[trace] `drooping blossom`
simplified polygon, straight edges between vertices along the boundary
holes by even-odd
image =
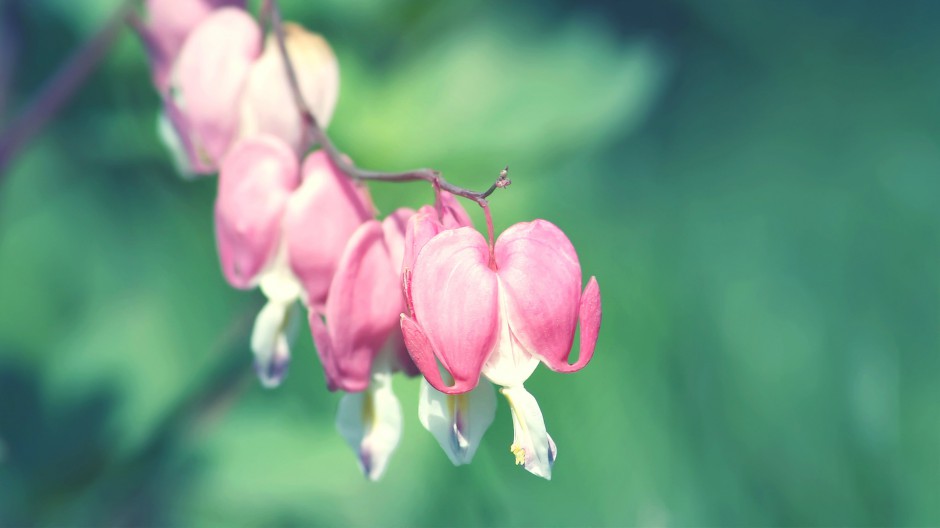
[[[560,229],[543,219],[514,225],[505,231],[491,248],[478,232],[468,227],[443,231],[428,241],[417,254],[407,289],[412,316],[402,315],[403,335],[412,358],[427,380],[438,391],[449,394],[466,393],[478,385],[481,374],[502,387],[501,391],[508,399],[513,417],[515,437],[511,449],[518,463],[534,474],[549,479],[556,452],[554,443],[548,434],[538,405],[523,385],[540,361],[558,372],[573,372],[584,367],[592,358],[601,319],[600,295],[596,280],[592,276],[582,294],[580,265],[574,248]],[[578,361],[571,365],[568,360],[576,329],[580,322],[581,336]],[[445,380],[439,372],[438,362],[453,380]]]
[[[362,472],[375,481],[382,475],[401,435],[401,407],[391,388],[391,374],[398,369],[414,376],[418,372],[405,350],[398,320],[405,305],[400,283],[406,223],[415,211],[401,207],[381,221],[370,220],[360,225],[347,244],[331,282],[324,310],[311,309],[308,316],[311,331],[330,389],[345,391],[338,410],[337,425],[345,439],[356,452]]]
[[[196,27],[186,40],[173,65],[168,94],[164,101],[167,118],[175,130],[187,156],[192,171],[196,173],[212,173],[237,137],[239,129],[239,114],[236,110],[240,104],[246,80],[252,67],[262,50],[262,33],[254,19],[244,10],[230,7],[216,10]]]
[[[430,386],[423,378],[418,408],[420,422],[435,438],[450,460],[457,466],[470,463],[485,432],[492,423],[496,408],[495,389],[486,379],[469,392],[461,394],[445,394]],[[439,191],[436,206],[424,206],[410,219],[405,239],[403,271],[403,287],[407,298],[411,282],[410,277],[417,255],[427,242],[443,231],[473,225],[468,214],[452,194]],[[416,317],[410,304],[407,312],[412,319]]]
[[[327,289],[341,257],[347,241],[360,224],[372,217],[372,208],[367,193],[341,174],[322,151],[311,153],[300,167],[293,149],[280,139],[266,134],[239,141],[224,159],[220,172],[215,212],[217,242],[223,274],[232,287],[244,289],[260,286],[269,301],[256,320],[252,341],[259,377],[265,386],[275,386],[280,383],[289,360],[289,347],[298,314],[296,304],[298,300],[309,306],[318,306],[325,302]]]
[[[299,155],[309,147],[309,139],[305,139],[302,118],[294,104],[287,74],[275,34],[267,37],[263,53],[253,65],[245,86],[240,108],[241,112],[240,136],[245,137],[260,133],[272,134],[285,140]],[[338,62],[330,46],[322,36],[308,31],[300,25],[288,22],[283,25],[285,46],[295,68],[300,93],[322,128],[326,128],[331,120],[339,93],[339,69]]]
[[[311,330],[331,391],[339,389],[349,392],[360,392],[368,386],[373,360],[390,338],[397,337],[400,343],[399,316],[405,308],[400,283],[401,265],[406,221],[415,212],[403,207],[390,215],[383,221],[371,220],[364,223],[355,231],[346,247],[332,280],[324,311],[312,310],[308,314]]]
[[[183,176],[214,173],[236,140],[260,134],[272,134],[284,140],[300,156],[312,145],[304,130],[301,115],[293,104],[289,80],[274,35],[264,41],[261,28],[252,16],[242,8],[244,2],[220,0],[182,0],[179,10],[175,11],[165,2],[152,2],[151,22],[140,30],[149,51],[156,86],[164,101],[164,110],[158,122],[160,136],[170,149]],[[338,95],[339,72],[336,58],[327,42],[320,36],[288,22],[285,27],[285,44],[298,76],[300,94],[324,128],[329,124]]]

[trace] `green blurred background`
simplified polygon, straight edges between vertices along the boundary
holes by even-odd
[[[366,482],[333,424],[338,395],[327,392],[308,333],[302,333],[287,382],[278,390],[264,391],[253,378],[247,335],[262,295],[229,289],[219,272],[212,229],[213,180],[181,182],[154,130],[158,106],[142,48],[128,30],[72,101],[11,165],[0,188],[0,525],[297,526],[699,526],[940,525],[940,280],[940,63],[939,4],[930,2],[758,1],[737,0],[446,2],[428,0],[284,1],[285,16],[327,36],[340,58],[343,90],[330,133],[361,166],[392,170],[431,165],[464,187],[483,188],[509,163],[513,186],[491,198],[497,229],[540,216],[562,227],[577,247],[585,274],[599,277],[605,319],[594,361],[577,375],[558,375],[541,366],[526,386],[538,398],[560,452],[551,483],[513,466],[511,417],[504,402],[472,465],[455,469],[416,418],[418,380],[395,378],[405,412],[404,438],[381,483]],[[114,0],[0,0],[2,50],[16,58],[12,74],[0,72],[1,125],[18,112],[73,48],[88,38],[112,12]],[[382,211],[431,199],[424,184],[373,186]]]

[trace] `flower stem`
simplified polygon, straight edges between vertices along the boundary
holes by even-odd
[[[129,17],[134,11],[134,0],[126,0],[114,13],[107,23],[88,41],[73,53],[48,81],[44,85],[38,94],[28,105],[0,134],[0,184],[7,173],[6,168],[13,159],[72,96],[99,64],[116,40]]]
[[[262,17],[267,19],[276,38],[283,61],[294,101],[300,113],[308,139],[321,146],[335,165],[348,176],[356,180],[395,182],[426,181],[440,189],[473,201],[485,208],[486,200],[496,189],[508,186],[512,182],[508,178],[508,166],[500,172],[496,180],[487,190],[480,192],[459,187],[445,180],[439,171],[428,168],[424,168],[395,173],[366,170],[357,167],[337,149],[320,125],[303,98],[294,66],[286,46],[282,20],[277,0],[265,0],[262,10]]]

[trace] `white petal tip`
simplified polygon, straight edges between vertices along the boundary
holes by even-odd
[[[264,388],[269,389],[278,388],[286,377],[290,359],[288,356],[283,358],[273,358],[270,362],[263,363],[255,360],[254,367],[259,381]]]

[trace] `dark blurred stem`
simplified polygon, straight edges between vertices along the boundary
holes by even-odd
[[[186,437],[207,430],[232,404],[241,393],[250,386],[253,376],[250,359],[245,353],[245,345],[252,328],[252,322],[261,306],[252,304],[248,310],[238,315],[210,348],[209,353],[218,359],[166,413],[140,448],[109,470],[102,480],[107,483],[99,492],[99,499],[104,506],[101,511],[111,511],[112,519],[101,519],[100,525],[119,526],[140,524],[134,521],[155,486],[160,484],[161,465]]]
[[[43,127],[72,96],[99,64],[117,38],[127,19],[134,9],[134,1],[128,0],[119,7],[105,25],[88,41],[73,53],[48,81],[44,85],[32,101],[27,106],[0,134],[0,184],[7,174],[7,166],[21,150]]]
[[[500,172],[495,182],[486,190],[481,192],[473,191],[457,186],[445,180],[439,171],[427,168],[418,169],[404,172],[392,173],[367,170],[356,167],[350,160],[339,151],[318,123],[316,118],[303,99],[295,69],[286,46],[285,37],[281,15],[277,0],[265,0],[262,10],[263,16],[270,21],[271,28],[276,38],[283,61],[295,104],[299,111],[309,140],[321,146],[335,165],[348,176],[357,180],[392,182],[426,181],[438,188],[473,201],[484,207],[487,199],[497,188],[507,187],[511,182],[508,178],[508,166]]]

